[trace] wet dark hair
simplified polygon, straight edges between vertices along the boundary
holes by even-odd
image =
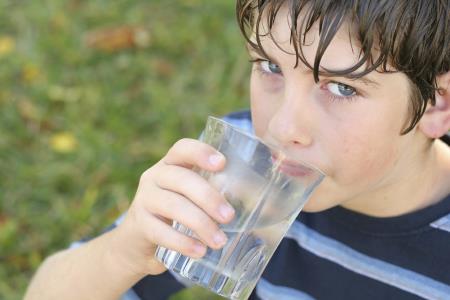
[[[450,67],[450,27],[450,0],[237,0],[236,10],[239,26],[250,47],[263,56],[268,58],[261,44],[261,36],[269,36],[277,15],[281,7],[285,5],[289,8],[289,23],[291,27],[291,40],[297,59],[297,65],[300,60],[313,71],[315,80],[319,81],[319,74],[325,74],[335,76],[350,76],[356,78],[361,77],[373,71],[382,72],[400,71],[406,74],[410,81],[411,91],[411,100],[409,125],[401,133],[405,134],[414,128],[424,113],[428,102],[435,105],[435,94],[438,89],[436,77],[449,71]],[[356,26],[356,36],[350,36],[357,39],[361,48],[360,59],[354,66],[343,70],[319,70],[321,59],[330,43],[342,24],[347,21]],[[308,64],[301,49],[305,42],[304,37],[312,27],[318,21],[320,38],[313,65]],[[260,32],[263,23],[269,32]],[[360,66],[366,66],[363,71],[355,73]],[[299,22],[299,13],[304,18]],[[378,51],[374,59],[374,49]]]

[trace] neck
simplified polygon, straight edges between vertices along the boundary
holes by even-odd
[[[397,216],[413,212],[434,204],[441,200],[450,193],[450,149],[446,144],[439,140],[435,140],[432,144],[422,156],[419,164],[408,164],[415,167],[409,167],[407,172],[403,172],[403,176],[398,176],[389,182],[384,184],[376,190],[371,192],[369,196],[365,195],[361,195],[342,204],[346,208],[364,214],[376,217],[390,217]]]

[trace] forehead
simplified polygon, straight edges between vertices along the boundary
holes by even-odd
[[[305,13],[308,13],[306,8],[297,18],[297,31],[295,34],[298,38],[298,43],[301,54],[310,66],[314,66],[317,54],[324,51],[320,61],[319,70],[324,71],[340,71],[348,69],[356,65],[364,54],[361,49],[360,42],[357,35],[357,27],[344,19],[334,34],[327,34],[331,41],[325,48],[323,43],[319,43],[321,36],[325,34],[319,30],[319,22],[315,22],[306,32],[302,26],[305,22]],[[276,58],[276,60],[292,60],[296,61],[296,54],[293,42],[291,14],[287,5],[283,5],[278,12],[270,29],[267,20],[267,11],[264,11],[258,29],[254,29],[254,33],[251,39],[255,43],[257,39],[257,32],[264,52],[272,58]],[[357,73],[369,68],[368,61],[353,72]],[[370,54],[375,61],[378,54],[375,48]]]

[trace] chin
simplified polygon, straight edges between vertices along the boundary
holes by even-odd
[[[314,194],[313,194],[303,207],[302,211],[310,213],[320,212],[329,209],[338,205],[340,203],[335,203],[328,201],[324,201],[323,198],[315,197],[314,198]]]

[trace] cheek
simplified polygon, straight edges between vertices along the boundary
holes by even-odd
[[[372,142],[365,138],[361,138],[357,135],[344,137],[335,137],[336,141],[330,138],[327,145],[328,151],[328,160],[329,168],[325,180],[313,194],[311,198],[304,207],[304,211],[311,212],[321,211],[337,205],[364,191],[374,189],[378,186],[382,185],[383,181],[394,167],[398,159],[398,146],[382,142],[378,144]]]
[[[350,112],[346,114],[339,114],[345,116],[341,118],[333,117],[328,118],[325,142],[328,154],[332,159],[332,172],[340,185],[365,184],[375,184],[392,171],[399,159],[402,140],[400,133],[403,123],[403,118],[398,116],[404,116],[407,110],[406,101],[401,101],[391,98],[370,100],[351,103]]]
[[[263,83],[260,79],[255,78],[253,75],[250,82],[250,97],[252,120],[255,132],[257,136],[263,136],[271,119],[273,114],[277,109],[278,105],[277,104],[278,95],[274,92],[268,92]]]
[[[335,178],[341,185],[354,185],[358,183],[360,185],[375,184],[385,177],[394,166],[398,158],[398,145],[392,142],[388,137],[379,135],[359,135],[353,134],[332,142],[338,147],[332,153],[334,169],[333,170]]]

